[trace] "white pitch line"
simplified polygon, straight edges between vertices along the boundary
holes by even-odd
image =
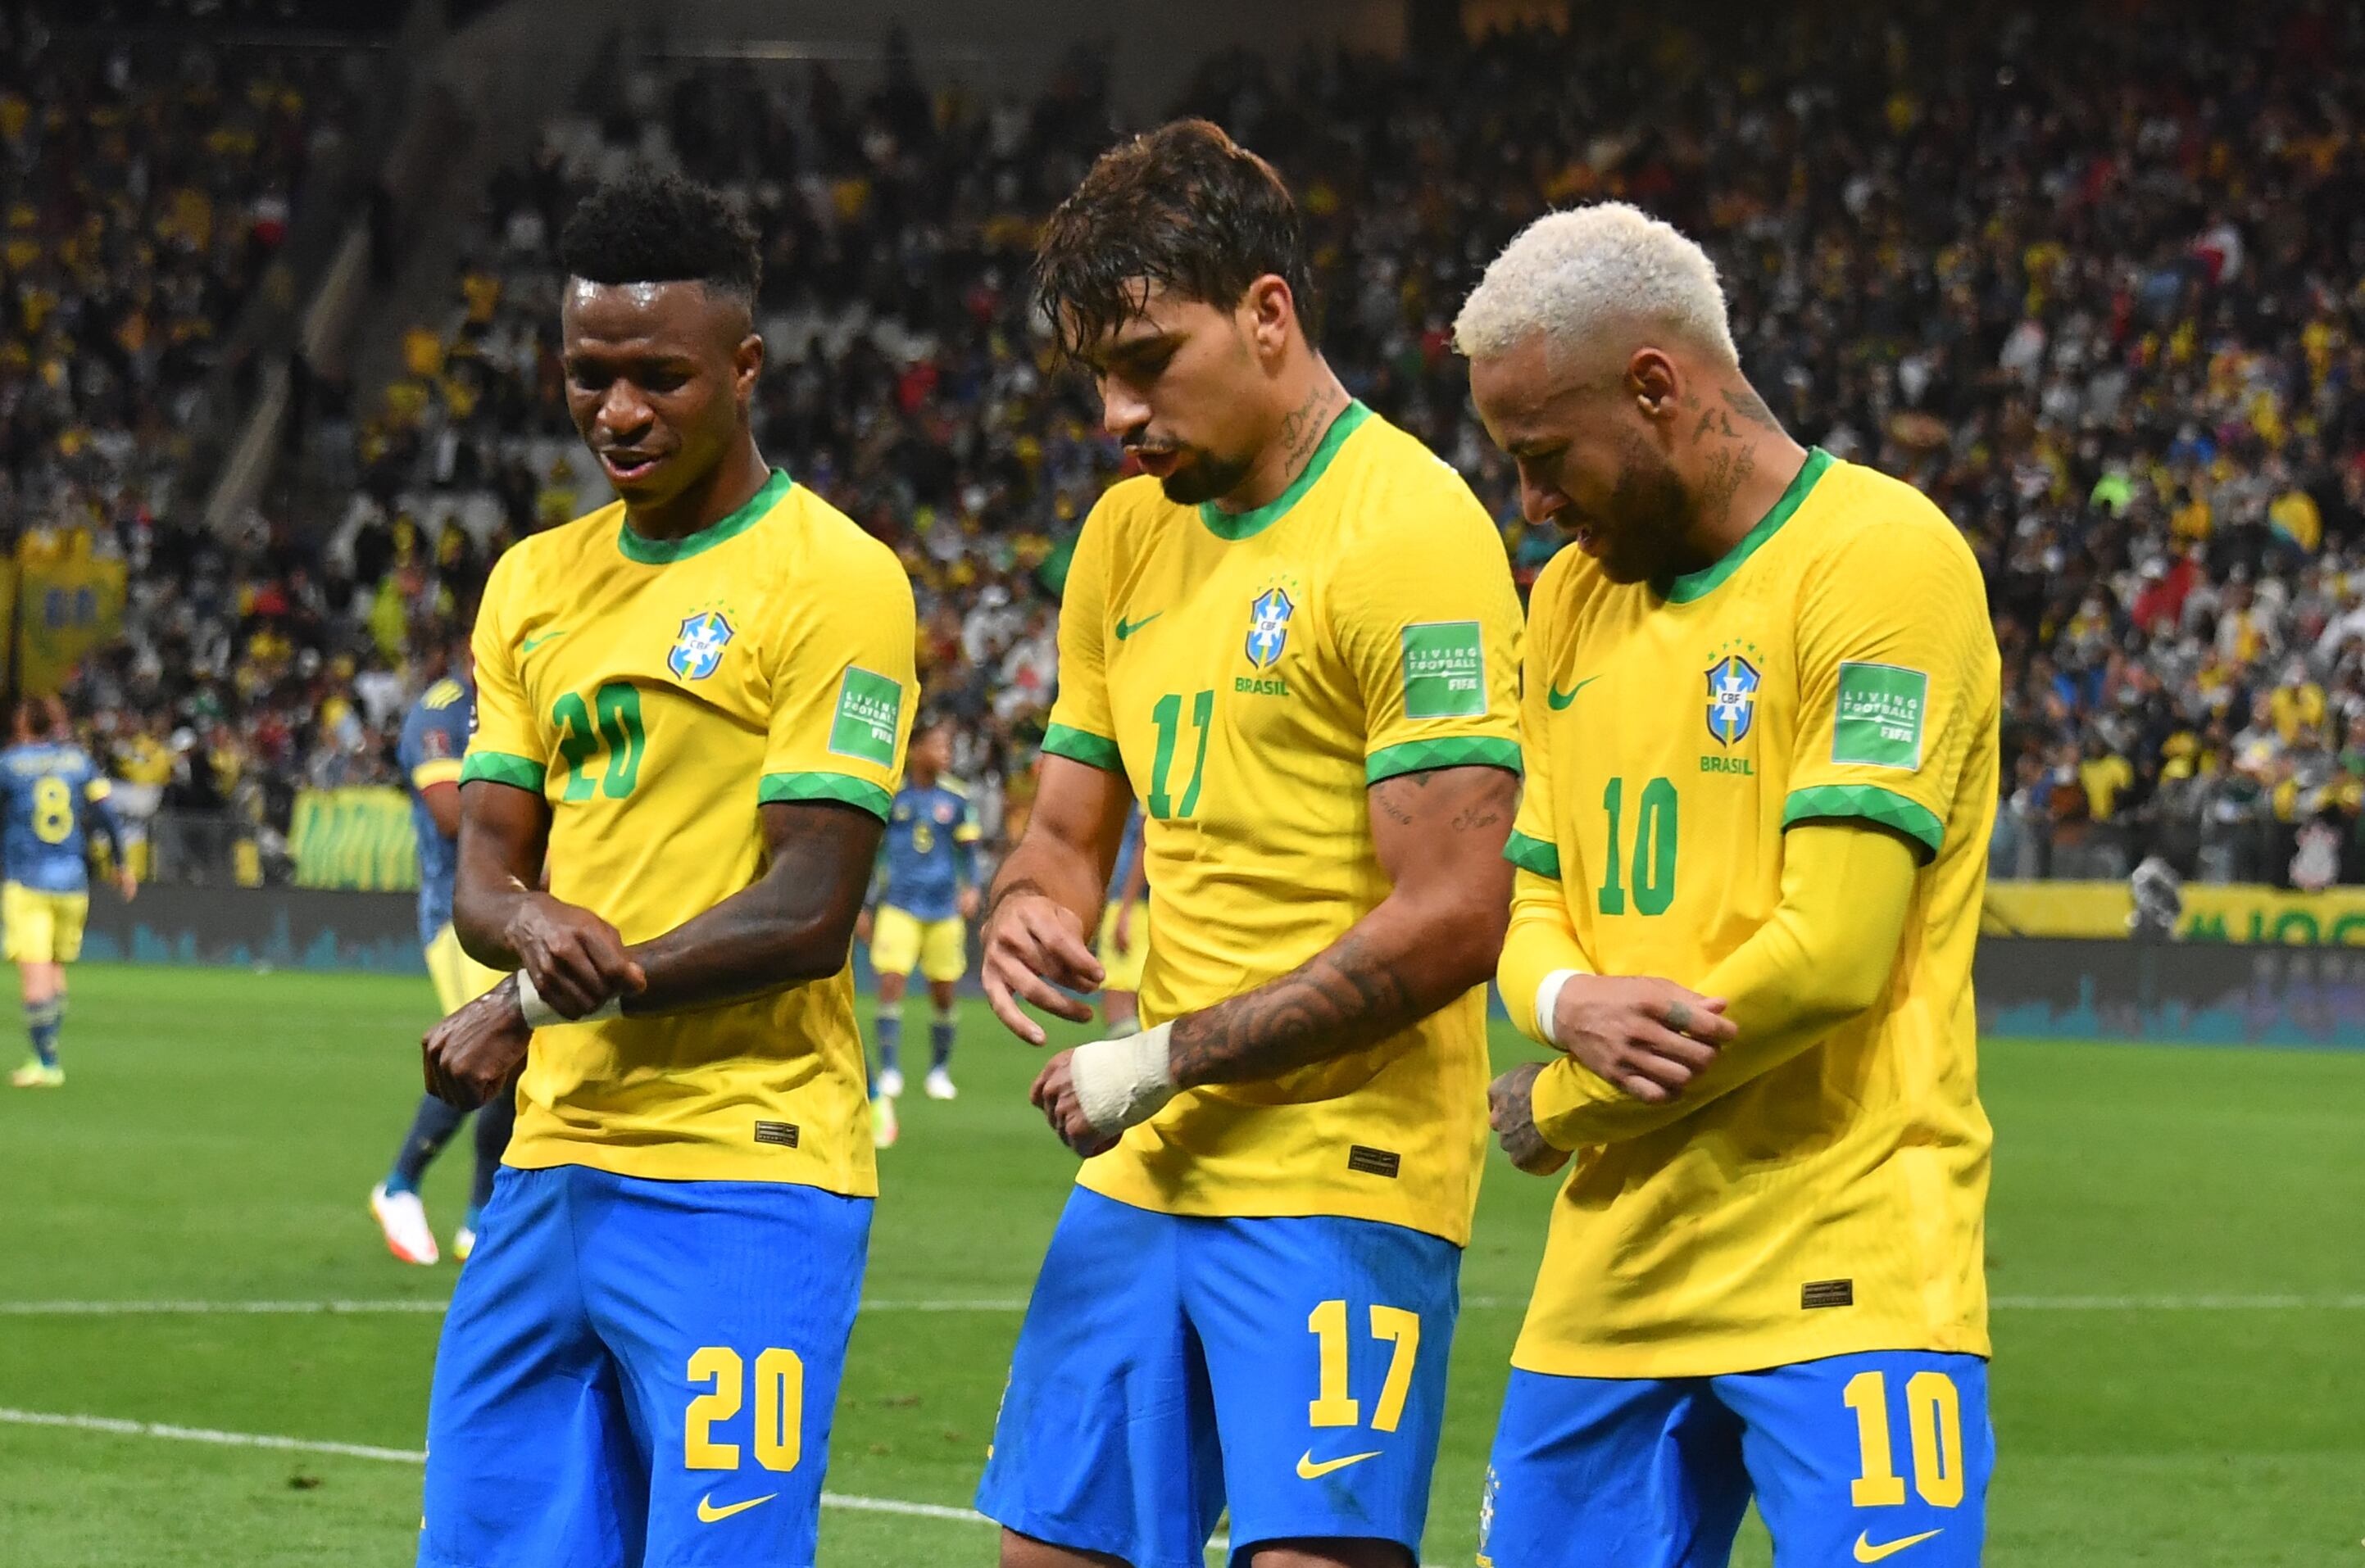
[[[418,1298],[300,1300],[0,1300],[0,1317],[91,1317],[159,1316],[308,1316],[442,1315],[448,1306],[443,1300]],[[2201,1294],[1999,1295],[1990,1299],[1990,1306],[2003,1311],[2124,1311],[2166,1312],[2208,1311],[2365,1310],[2365,1294]],[[1016,1298],[952,1298],[864,1301],[862,1313],[1004,1314],[1023,1312],[1026,1303]],[[1525,1298],[1480,1295],[1463,1298],[1463,1309],[1525,1309]]]
[[[0,1407],[0,1425],[76,1429],[114,1435],[204,1443],[211,1445],[346,1457],[424,1466],[426,1453],[422,1451],[261,1434],[241,1433],[77,1414],[39,1412]],[[996,1522],[970,1508],[824,1491],[821,1499],[823,1507],[992,1527]],[[1219,1536],[1209,1543],[1209,1550],[1228,1551],[1228,1537]]]

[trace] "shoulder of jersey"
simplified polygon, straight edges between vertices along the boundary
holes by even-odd
[[[427,711],[440,711],[450,708],[466,698],[466,689],[457,680],[447,678],[432,684],[420,699],[420,706]]]
[[[1836,482],[1843,487],[1828,509],[1821,509],[1826,538],[1833,545],[1861,541],[1872,546],[1879,559],[1938,556],[1953,567],[1978,577],[1978,563],[1961,532],[1941,508],[1912,485],[1869,466],[1844,461],[1835,463],[1822,482]]]
[[[964,800],[968,799],[969,788],[963,781],[947,776],[940,776],[936,786],[945,792]]]
[[[791,526],[774,532],[777,548],[800,547],[835,558],[843,568],[888,568],[901,580],[905,577],[901,561],[891,547],[820,494],[794,483],[774,510],[776,517]]]
[[[1337,476],[1369,494],[1374,491],[1397,505],[1375,507],[1353,503],[1349,510],[1363,529],[1397,525],[1432,533],[1443,517],[1496,532],[1493,522],[1462,475],[1417,437],[1373,413],[1351,435],[1339,455],[1353,461]]]

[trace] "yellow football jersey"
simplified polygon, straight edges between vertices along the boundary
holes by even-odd
[[[914,708],[914,606],[908,580],[891,550],[779,471],[750,503],[680,542],[652,542],[629,530],[621,502],[518,543],[494,567],[474,634],[479,710],[464,776],[538,790],[550,804],[550,891],[607,918],[630,944],[660,935],[752,883],[764,866],[759,802],[835,801],[886,817]],[[782,1181],[865,1196],[877,1190],[864,1067],[849,969],[750,1001],[683,1014],[546,1027],[532,1041],[507,1163],[528,1169],[576,1163],[643,1178]]]
[[[1653,1133],[1579,1151],[1555,1206],[1544,1261],[1514,1364],[1541,1373],[1612,1377],[1700,1376],[1882,1348],[1988,1352],[1982,1244],[1991,1132],[1977,1095],[1972,965],[1996,794],[2000,665],[1977,563],[1948,519],[1910,486],[1816,450],[1770,514],[1721,563],[1655,591],[1610,583],[1580,550],[1562,551],[1534,588],[1522,708],[1529,783],[1508,855],[1525,868],[1559,879],[1578,943],[1597,972],[1697,981],[1769,918],[1778,903],[1785,828],[1800,821],[1857,818],[1907,836],[1924,862],[1886,996],[1818,1046]],[[1539,1081],[1539,1115],[1555,1079],[1610,1096],[1603,1081],[1573,1067]]]
[[[1144,809],[1151,940],[1140,988],[1141,1014],[1154,1024],[1250,991],[1308,960],[1377,905],[1388,890],[1367,821],[1367,786],[1406,773],[1473,763],[1518,769],[1516,689],[1520,614],[1501,539],[1461,478],[1420,444],[1355,403],[1337,419],[1299,478],[1272,504],[1244,515],[1175,505],[1146,476],[1114,486],[1087,519],[1070,566],[1060,622],[1060,689],[1045,750],[1126,776]],[[1384,1044],[1268,1081],[1190,1090],[1081,1171],[1084,1186],[1162,1213],[1220,1215],[1340,1215],[1401,1224],[1461,1243],[1467,1238],[1485,1133],[1485,993],[1476,990]]]

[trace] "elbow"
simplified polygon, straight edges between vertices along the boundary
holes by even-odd
[[[1439,961],[1444,971],[1440,988],[1453,997],[1495,980],[1508,929],[1510,914],[1507,901],[1462,901],[1441,913],[1432,928],[1437,933]]]
[[[855,915],[832,912],[814,920],[785,922],[775,945],[772,972],[782,985],[796,985],[830,978],[845,968],[849,961],[855,924]]]

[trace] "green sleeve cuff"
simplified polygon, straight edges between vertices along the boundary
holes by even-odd
[[[1504,857],[1520,868],[1557,880],[1563,877],[1560,857],[1555,845],[1514,831],[1510,834],[1504,851]]]
[[[1402,775],[1463,766],[1485,766],[1503,768],[1516,775],[1522,772],[1521,752],[1517,742],[1495,737],[1470,736],[1416,741],[1387,746],[1369,755],[1366,761],[1366,787]]]
[[[1101,770],[1122,775],[1125,771],[1119,746],[1114,740],[1055,722],[1048,728],[1041,748],[1045,754],[1059,756]]]
[[[546,769],[542,763],[522,756],[488,751],[471,751],[465,759],[460,775],[462,784],[481,780],[495,782],[540,795],[544,793]]]
[[[1796,790],[1787,797],[1781,823],[1785,830],[1805,821],[1854,818],[1867,821],[1904,834],[1923,851],[1924,863],[1937,855],[1944,844],[1944,827],[1939,818],[1926,807],[1891,790],[1870,785],[1829,785]]]
[[[817,771],[768,774],[762,777],[758,796],[759,803],[825,801],[852,805],[884,820],[890,816],[893,798],[889,790],[874,783],[843,774]]]

